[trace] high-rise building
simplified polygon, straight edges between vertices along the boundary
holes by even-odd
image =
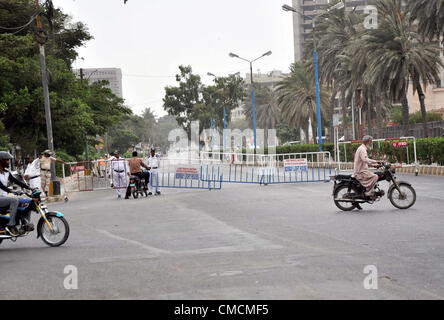
[[[92,83],[105,80],[109,82],[108,86],[117,97],[123,98],[122,87],[122,73],[120,68],[90,68],[86,69],[74,69],[73,71],[79,79],[82,72],[83,80]]]
[[[313,28],[313,19],[309,19],[308,17],[314,18],[313,17],[325,11],[331,4],[332,0],[292,0],[292,5],[294,9],[307,17],[304,17],[297,13],[293,13],[294,48],[295,62],[298,62],[302,60],[306,41],[311,35]],[[359,13],[363,13],[366,6],[372,4],[373,0],[343,0],[347,10],[354,10]]]

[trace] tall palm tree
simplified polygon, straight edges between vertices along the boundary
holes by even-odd
[[[350,97],[353,92],[349,87],[343,85],[344,77],[350,77],[348,65],[343,63],[340,57],[349,55],[347,49],[359,34],[358,29],[359,24],[363,21],[363,17],[353,12],[350,12],[345,10],[332,10],[322,15],[318,20],[316,25],[317,41],[318,60],[320,80],[328,86],[334,92],[330,105],[330,119],[333,115],[335,106],[336,95],[340,93],[340,104],[342,108],[342,114],[344,130],[344,135],[348,140],[347,130],[347,108],[351,101]],[[313,43],[312,41],[307,44],[306,57],[309,61],[313,61],[311,58],[313,50]],[[314,68],[312,62],[310,68]],[[343,81],[338,81],[340,77]]]
[[[424,129],[427,136],[426,110],[422,86],[426,86],[431,83],[436,83],[439,79],[439,67],[443,65],[436,53],[439,49],[437,45],[424,40],[418,35],[416,26],[411,21],[407,11],[402,6],[402,0],[376,0],[376,5],[379,14],[378,29],[368,30],[362,38],[362,46],[366,51],[368,65],[363,76],[365,82],[369,84],[378,84],[387,88],[391,98],[402,103],[404,135],[409,135],[409,108],[407,96],[410,78],[413,82],[414,90],[418,91],[423,117]]]
[[[316,89],[314,75],[308,70],[306,66],[299,63],[296,63],[290,66],[290,76],[279,82],[276,86],[276,91],[278,96],[277,101],[280,108],[283,121],[291,126],[295,126],[299,128],[305,128],[311,119],[312,131],[315,135],[317,122]],[[330,94],[327,88],[321,88],[320,92],[321,110],[321,115],[323,119],[326,115],[330,101]]]
[[[418,30],[420,34],[432,40],[443,40],[442,38],[444,35],[444,2],[441,0],[408,0],[408,7],[410,14],[410,22],[417,21],[418,25]]]

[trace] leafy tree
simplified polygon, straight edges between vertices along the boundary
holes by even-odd
[[[229,122],[231,111],[237,107],[244,96],[244,91],[242,87],[242,80],[239,76],[233,75],[226,77],[216,78],[214,86],[204,86],[201,82],[200,76],[193,74],[191,66],[179,66],[180,74],[176,75],[177,87],[170,86],[165,88],[164,107],[168,114],[174,116],[178,123],[187,133],[190,138],[191,132],[191,121],[199,121],[199,127],[201,132],[204,128],[209,128],[211,119],[214,119],[214,125],[218,128],[223,128],[223,107],[226,109],[227,122]]]
[[[86,135],[104,134],[112,125],[119,122],[121,115],[130,114],[131,110],[123,106],[123,100],[117,97],[108,89],[103,86],[107,83],[95,83],[91,85],[77,80],[71,70],[71,64],[77,56],[77,49],[92,37],[81,22],[72,23],[71,18],[58,9],[49,6],[44,9],[42,18],[45,30],[49,32],[50,20],[52,28],[45,45],[49,85],[54,141],[56,150],[65,151],[72,156],[80,156],[84,149]],[[47,146],[45,113],[41,80],[41,70],[39,52],[34,33],[35,21],[31,22],[28,27],[17,30],[12,28],[26,24],[36,16],[34,0],[1,0],[0,5],[0,19],[2,26],[10,29],[0,29],[0,106],[0,120],[4,125],[5,131],[13,143],[20,145],[25,152],[29,153],[36,149],[43,149]]]

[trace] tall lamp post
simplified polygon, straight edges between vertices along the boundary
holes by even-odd
[[[237,58],[245,61],[249,63],[250,65],[250,76],[251,80],[252,98],[252,111],[253,117],[254,137],[254,152],[256,155],[256,150],[257,146],[256,141],[256,121],[255,108],[254,97],[253,78],[253,74],[252,63],[258,60],[263,57],[268,56],[272,54],[272,51],[268,51],[259,57],[253,60],[248,60],[241,57],[233,53],[229,53],[229,56],[233,58]]]
[[[316,90],[317,110],[318,126],[319,148],[320,153],[322,150],[322,123],[320,105],[320,90],[318,70],[317,47],[316,35],[315,28],[316,27],[315,23],[317,18],[321,16],[325,13],[311,17],[303,14],[299,12],[292,7],[288,5],[283,5],[282,8],[285,11],[290,11],[298,14],[307,19],[312,20],[313,30],[314,54],[314,64],[315,70]],[[331,10],[344,8],[344,3],[341,1],[327,10],[327,12]]]

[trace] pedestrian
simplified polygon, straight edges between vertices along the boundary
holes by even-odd
[[[24,174],[24,178],[27,182],[28,180],[29,185],[32,189],[41,188],[41,179],[40,164],[40,160],[39,158],[35,158],[34,155],[28,155],[27,158],[27,166]]]
[[[49,193],[49,189],[51,178],[51,164],[56,162],[61,163],[63,164],[64,162],[54,157],[52,157],[52,153],[50,150],[46,150],[42,153],[42,157],[40,159],[41,184],[41,189],[48,197]]]
[[[129,170],[128,172],[126,161],[124,158],[120,158],[120,154],[119,151],[115,151],[113,156],[110,161],[110,166],[109,177],[112,177],[113,181],[112,185],[117,191],[118,198],[121,198],[121,189],[127,187],[127,183],[126,176],[129,175]]]
[[[150,157],[146,161],[148,165],[150,168],[150,176],[149,191],[148,195],[152,195],[154,190],[153,185],[154,187],[155,185],[156,189],[155,191],[156,195],[160,195],[161,193],[160,189],[158,185],[159,185],[158,177],[160,165],[160,160],[158,155],[156,155],[155,150],[154,148],[151,148],[151,153]]]

